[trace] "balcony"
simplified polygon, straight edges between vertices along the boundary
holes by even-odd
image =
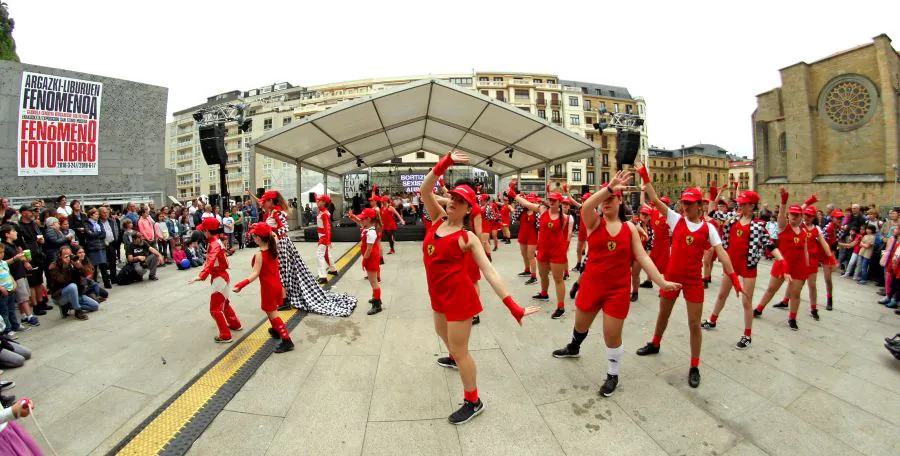
[[[189,124],[193,123],[193,118],[190,116],[185,116],[177,121],[177,125],[182,125]]]
[[[546,106],[546,99],[542,98],[537,98],[536,103],[537,106],[541,107]]]
[[[303,116],[323,111],[327,109],[327,107],[322,105],[311,104],[307,104],[296,108],[292,111],[294,116]]]
[[[524,97],[516,96],[514,99],[513,103],[516,104],[521,104],[530,105],[531,101],[530,97]]]
[[[241,181],[243,178],[243,174],[241,173],[227,173],[226,176],[226,181],[232,182],[237,181]]]
[[[563,89],[564,92],[573,93],[579,93],[579,94],[583,93],[582,89],[580,87],[576,87],[564,86]]]
[[[193,146],[193,142],[191,141],[187,141],[189,142],[181,142],[177,144],[176,149],[178,150],[187,148],[191,148]]]
[[[188,128],[190,129],[179,129],[179,130],[176,135],[178,137],[186,136],[187,135],[191,135],[195,132],[193,128]]]
[[[476,81],[476,87],[481,88],[506,88],[506,81]]]
[[[552,123],[556,124],[557,125],[562,125],[562,120],[558,118],[554,118],[556,119],[552,119]]]
[[[561,86],[558,84],[541,83],[537,83],[533,85],[538,89],[551,90],[561,90]]]
[[[507,101],[505,97],[499,97],[495,99],[498,101],[504,102],[508,102]]]
[[[533,81],[530,79],[513,79],[509,82],[511,86],[522,86],[533,87],[534,85]]]
[[[560,105],[560,101],[557,99],[551,99],[550,102],[550,106],[553,107],[558,108]]]
[[[193,153],[189,153],[187,154],[181,154],[177,155],[177,159],[176,162],[190,161],[194,159],[195,154]]]

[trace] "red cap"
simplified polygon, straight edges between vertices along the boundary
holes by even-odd
[[[815,216],[817,215],[817,210],[815,206],[808,206],[804,211],[804,215],[808,215]]]
[[[620,191],[616,191],[618,192],[611,192],[613,196],[619,196],[619,197],[623,196],[622,192]],[[602,186],[601,184],[601,189],[609,187],[608,186],[608,184],[603,184]]]
[[[832,218],[840,218],[844,217],[842,210],[838,209],[834,209],[836,210],[833,210],[831,214],[830,214]]]
[[[552,201],[562,201],[563,199],[562,195],[560,193],[556,192],[550,192],[548,195],[548,199]]]
[[[272,232],[272,228],[268,224],[260,222],[261,223],[256,223],[250,226],[248,233],[260,236],[264,236],[266,237],[271,236]]]
[[[482,194],[478,197],[480,202],[481,200],[482,202],[487,201],[490,199],[490,195],[486,194]]]
[[[363,219],[375,219],[377,216],[376,211],[371,208],[366,208],[361,211],[361,212],[358,217],[358,218]]]
[[[208,217],[203,219],[201,223],[197,228],[198,230],[205,231],[212,231],[216,230],[220,228],[220,224],[215,217]]]
[[[587,192],[581,195],[581,201],[583,202],[587,200],[593,194],[589,192]]]
[[[316,195],[316,201],[323,201],[327,203],[331,203],[332,201],[332,199],[326,194],[322,194],[324,195]]]
[[[661,201],[667,205],[670,205],[671,203],[670,199],[666,196],[664,196],[660,198],[660,202]]]
[[[381,196],[377,195],[374,195],[369,198],[369,201],[373,201],[380,202],[381,200]]]
[[[563,199],[562,203],[566,205],[571,205],[573,204],[573,200],[568,196],[567,196]]]
[[[452,195],[455,195],[467,202],[471,206],[476,206],[477,204],[475,192],[472,188],[467,185],[463,184],[464,185],[458,185],[448,192]]]
[[[699,188],[693,187],[695,188],[689,188],[684,191],[681,196],[681,201],[688,202],[701,202],[704,198],[702,192]]]
[[[650,215],[651,213],[651,208],[645,205],[646,206],[641,206],[640,211],[639,211],[641,215]]]
[[[381,201],[384,202],[391,202],[391,200],[390,196],[386,195],[382,195],[381,197]]]
[[[738,196],[737,201],[740,204],[750,203],[753,204],[758,204],[760,200],[760,195],[753,191],[748,190],[743,192]]]
[[[264,192],[262,196],[260,197],[258,202],[261,204],[262,203],[268,200],[276,200],[278,195],[277,191],[271,190],[268,191]]]
[[[803,210],[801,206],[797,204],[794,204],[789,206],[788,213],[791,214],[802,214]]]
[[[540,199],[535,193],[531,193],[526,196],[526,200],[530,202],[535,202],[539,200]]]

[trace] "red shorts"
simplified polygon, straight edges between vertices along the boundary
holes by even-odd
[[[682,292],[687,302],[700,303],[704,302],[704,288],[702,280],[697,282],[691,281],[681,281],[665,275],[666,280],[682,284],[681,290],[671,291],[660,290],[659,293],[660,297],[673,300],[677,299]]]
[[[630,289],[607,290],[603,292],[597,280],[583,280],[581,288],[576,297],[575,307],[581,311],[594,313],[601,310],[606,314],[612,317],[624,320],[627,316],[630,308]]]
[[[464,260],[464,269],[467,275],[472,282],[475,282],[481,279],[480,269],[471,254],[467,254],[463,256]]]
[[[431,295],[431,303],[433,311],[444,315],[447,321],[463,321],[470,320],[475,316],[482,313],[483,309],[478,295],[475,293],[473,284],[461,285],[454,293],[446,293],[440,292]]]
[[[380,272],[380,254],[373,254],[367,259],[363,259],[363,266],[366,271],[371,272]]]
[[[540,248],[537,253],[537,262],[541,263],[562,264],[567,264],[567,244],[563,244],[561,245],[556,245],[552,247]]]
[[[811,266],[806,265],[804,261],[802,259],[795,261],[787,261],[787,269],[786,273],[790,275],[793,280],[806,280],[809,274]]]
[[[745,278],[757,278],[757,268],[749,269],[747,265],[747,257],[740,258],[739,256],[735,258],[730,258],[735,273],[739,276]]]
[[[525,245],[537,245],[538,240],[537,237],[537,233],[534,229],[528,228],[523,229],[520,225],[520,230],[518,236],[518,243]]]

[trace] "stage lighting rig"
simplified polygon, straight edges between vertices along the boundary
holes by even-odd
[[[364,161],[361,157],[357,157],[356,160],[357,167],[362,167],[364,163]]]
[[[512,158],[512,157],[514,150],[512,147],[508,147],[504,152],[505,153],[510,157],[508,158]]]
[[[340,147],[337,147],[336,150],[338,158],[341,158],[344,153],[348,153],[347,152],[344,148]]]
[[[488,158],[486,162],[486,163],[488,167],[492,167],[493,165],[493,160],[490,158]]]
[[[598,108],[598,122],[593,124],[594,128],[601,131],[611,127],[620,130],[624,130],[639,131],[644,123],[644,119],[635,114],[617,113],[610,113],[604,108]]]
[[[249,131],[252,125],[252,119],[246,118],[244,112],[248,106],[246,103],[240,103],[234,104],[228,103],[199,109],[199,110],[193,113],[192,117],[198,123],[200,127],[215,124],[233,121],[238,123],[238,128],[243,132]]]

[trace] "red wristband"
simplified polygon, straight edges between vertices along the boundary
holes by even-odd
[[[711,187],[709,192],[710,194],[710,199],[713,201],[715,201],[717,196],[718,196],[718,188],[713,186],[714,187]]]
[[[242,280],[235,285],[235,288],[239,291],[243,289],[245,287],[250,283],[247,279],[243,279],[245,280]]]
[[[789,195],[787,192],[781,195],[781,204],[783,205],[787,204],[789,196]]]
[[[732,271],[734,272],[729,273],[728,275],[736,291],[736,292],[741,293],[743,292],[742,286],[738,276],[736,272]]]
[[[452,158],[452,154],[448,154],[441,158],[441,160],[437,163],[433,169],[433,172],[437,175],[444,175],[451,165],[455,164]]]
[[[643,166],[639,168],[639,173],[644,183],[650,183],[650,178],[649,173],[647,170],[646,166]]]
[[[508,295],[502,301],[507,308],[515,319],[520,322],[524,315],[524,309],[520,306],[513,300],[512,296]]]
[[[819,201],[815,195],[813,195],[805,201],[805,205],[810,206],[814,204]]]

